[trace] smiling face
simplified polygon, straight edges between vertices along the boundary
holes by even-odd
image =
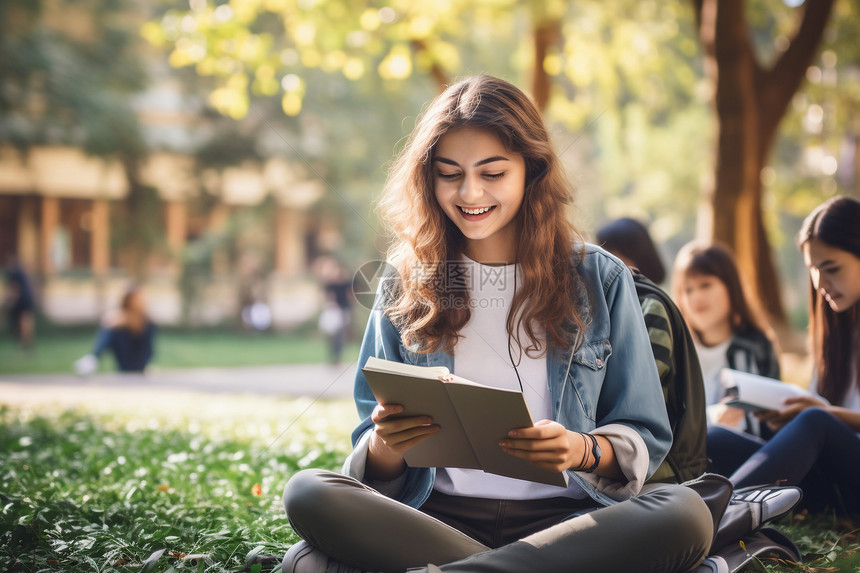
[[[720,279],[713,275],[697,274],[687,274],[682,279],[678,303],[690,327],[697,332],[702,342],[710,346],[718,344],[726,340],[732,335],[731,313],[731,301],[727,287]]]
[[[843,312],[852,308],[860,302],[860,258],[849,252],[829,245],[820,240],[814,238],[803,244],[802,249],[805,263],[809,271],[813,286],[826,300],[834,312]]]
[[[436,147],[433,162],[433,176],[435,196],[442,210],[465,236],[465,254],[480,263],[515,263],[519,230],[516,216],[524,198],[526,169],[524,157],[520,154],[507,150],[499,139],[490,131],[471,128],[456,128],[441,137]]]

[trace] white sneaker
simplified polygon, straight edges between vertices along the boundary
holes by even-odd
[[[757,529],[761,525],[786,514],[798,504],[802,497],[802,491],[799,487],[791,486],[758,486],[735,491],[732,496],[731,503],[745,502],[750,505],[750,509],[753,519],[753,529]],[[758,512],[754,509],[758,505]]]
[[[290,548],[285,555],[281,565],[282,573],[362,573],[359,569],[339,563],[305,541],[301,540]]]
[[[99,361],[93,354],[87,354],[74,362],[74,369],[77,375],[83,377],[89,376],[97,370],[99,366]]]
[[[719,522],[711,548],[712,552],[720,551],[730,545],[736,544],[737,540],[742,539],[758,530],[761,526],[770,521],[786,514],[797,505],[803,495],[800,488],[792,486],[754,486],[735,491]]]

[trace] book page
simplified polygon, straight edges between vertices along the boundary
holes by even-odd
[[[798,386],[762,376],[740,371],[725,368],[720,371],[720,382],[725,388],[737,388],[737,396],[728,402],[727,405],[752,411],[771,411],[783,409],[785,400],[790,397],[812,395],[810,392]]]
[[[427,367],[408,364],[391,361],[370,356],[367,360],[363,370],[368,369],[381,372],[398,373],[404,375],[421,378],[438,378],[436,377],[450,374],[448,368],[443,366]]]
[[[567,475],[560,472],[552,472],[538,467],[524,460],[505,453],[499,445],[499,441],[504,438],[511,429],[534,426],[523,396],[520,392],[469,384],[462,384],[454,382],[444,385],[451,396],[481,467],[484,471],[505,476],[563,487],[567,486]]]
[[[408,370],[410,374],[395,373],[390,370],[384,371],[369,359],[368,362],[373,368],[364,367],[363,371],[374,395],[379,403],[400,404],[404,406],[404,411],[396,417],[426,415],[432,417],[434,422],[440,426],[440,431],[407,451],[404,457],[408,465],[414,467],[456,467],[480,469],[480,464],[470,445],[469,439],[442,381],[437,376],[448,372],[446,368],[432,368],[412,366]],[[413,375],[421,370],[426,371],[428,377],[420,377]]]

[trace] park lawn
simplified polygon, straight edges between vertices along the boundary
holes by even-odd
[[[157,337],[153,367],[164,369],[310,363],[322,363],[328,360],[327,343],[321,334],[314,332],[286,334],[276,333],[244,333],[224,331],[182,331],[161,329]],[[94,330],[77,328],[55,329],[38,334],[34,350],[23,352],[5,332],[0,338],[0,374],[39,374],[71,372],[73,362],[88,352],[93,344]],[[358,342],[352,342],[344,348],[343,359],[347,361],[358,355]],[[111,356],[102,356],[100,371],[109,372],[116,369]]]
[[[358,421],[351,400],[326,402],[301,399],[254,398],[247,396],[222,397],[178,392],[151,399],[106,400],[70,410],[43,404],[0,407],[0,570],[10,572],[61,571],[161,571],[279,571],[282,555],[295,539],[282,508],[281,493],[289,477],[299,469],[312,467],[339,468],[350,447],[349,432]]]
[[[227,399],[216,396],[177,392],[148,399],[109,399],[75,405],[34,405],[0,406],[0,567],[6,572],[65,571],[145,572],[226,571],[278,572],[284,551],[297,540],[284,515],[280,495],[292,473],[307,467],[339,468],[349,449],[349,432],[358,419],[349,400],[329,402],[232,396]],[[800,515],[781,521],[776,527],[789,533],[806,555],[806,565],[770,564],[749,571],[855,573],[860,565],[856,525],[826,517],[811,518]]]

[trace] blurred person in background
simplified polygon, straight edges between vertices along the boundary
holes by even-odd
[[[318,328],[326,336],[329,347],[330,362],[334,365],[340,364],[342,352],[349,335],[353,292],[351,279],[345,266],[336,257],[325,255],[318,260],[316,267],[317,273],[322,283],[323,297],[322,311],[318,320]]]
[[[621,218],[606,223],[597,230],[596,237],[596,243],[619,258],[629,267],[636,269],[655,284],[663,283],[666,275],[665,268],[656,248],[645,226],[640,222],[631,218]]]
[[[744,411],[737,408],[729,408],[721,403],[727,395],[718,379],[721,368],[729,368],[776,379],[780,377],[778,356],[770,329],[745,294],[733,255],[728,249],[720,245],[693,241],[682,247],[675,260],[672,279],[673,295],[693,334],[703,372],[710,422],[744,428]],[[752,427],[746,430],[756,432]]]
[[[36,305],[35,294],[31,282],[16,255],[11,254],[7,257],[6,266],[6,287],[5,306],[7,310],[10,332],[17,339],[24,350],[30,350],[34,344],[35,332],[35,311]]]
[[[722,245],[692,242],[682,247],[675,260],[672,280],[674,297],[691,330],[702,369],[707,407],[708,429],[706,440],[710,471],[724,475],[727,452],[722,428],[732,428],[752,436],[767,438],[772,435],[770,429],[755,417],[741,409],[725,404],[732,397],[732,389],[724,387],[720,380],[720,371],[725,368],[756,374],[778,380],[780,376],[778,355],[771,330],[745,295],[740,276],[732,253]]]
[[[75,362],[75,369],[79,375],[87,375],[97,370],[101,354],[106,350],[110,350],[114,357],[118,370],[122,372],[143,372],[153,357],[156,326],[148,317],[144,295],[140,287],[132,283],[122,296],[119,309],[111,312],[106,315],[98,332],[91,352]]]

